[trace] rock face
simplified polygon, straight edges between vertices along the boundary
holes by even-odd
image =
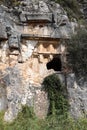
[[[0,111],[8,109],[7,108],[7,99],[6,90],[6,86],[2,80],[0,78]],[[0,75],[1,77],[1,72]]]
[[[2,40],[6,40],[7,39],[7,35],[5,26],[0,20],[0,39]]]
[[[87,114],[87,82],[81,83],[84,85],[79,85],[77,84],[75,75],[72,73],[73,74],[69,74],[67,77],[67,88],[69,95],[69,100],[71,108],[70,106],[70,112],[73,117],[76,118],[86,115],[84,116],[87,116],[86,112]]]
[[[1,93],[5,94],[0,96],[0,110],[4,109],[6,110],[4,118],[5,121],[11,121],[16,117],[18,113],[21,109],[22,105],[26,105],[34,107],[35,112],[38,117],[42,118],[46,117],[48,111],[49,103],[47,97],[47,93],[45,93],[42,89],[42,85],[43,80],[46,76],[55,72],[54,70],[58,71],[62,71],[64,65],[66,61],[66,50],[65,46],[61,44],[61,39],[65,39],[69,38],[72,33],[74,32],[74,27],[72,30],[72,26],[71,23],[70,23],[66,13],[60,5],[52,1],[44,0],[45,1],[39,0],[33,0],[31,1],[25,0],[20,2],[20,5],[13,8],[8,8],[2,5],[0,7],[0,30],[1,28],[0,37],[0,70],[2,73],[3,77],[0,78],[5,84],[5,87],[0,86],[0,93]],[[57,67],[55,63],[53,63],[54,59],[56,59],[55,62],[57,62],[59,66]],[[49,69],[48,64],[50,64],[50,69]]]

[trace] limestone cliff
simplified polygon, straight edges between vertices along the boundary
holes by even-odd
[[[65,41],[66,39],[70,38],[71,34],[75,31],[77,24],[72,24],[69,20],[67,14],[64,10],[59,4],[52,1],[46,0],[25,0],[20,2],[20,5],[16,6],[13,8],[6,7],[3,5],[0,6],[0,61],[0,80],[1,84],[0,91],[0,110],[6,109],[4,110],[6,110],[4,118],[6,121],[12,121],[17,115],[19,110],[20,111],[21,110],[21,106],[26,104],[29,106],[33,106],[35,112],[38,117],[43,118],[46,116],[48,109],[49,103],[47,99],[47,94],[43,91],[42,90],[42,86],[41,84],[46,76],[50,74],[55,73],[55,71],[63,71],[64,68],[63,68],[66,62],[66,50],[65,46],[61,44],[61,41]],[[72,79],[68,81],[69,87],[74,85],[70,84]],[[72,99],[72,93],[71,95],[70,93],[70,97],[73,103],[71,104],[74,104],[74,99]],[[71,88],[70,90],[69,88],[71,94],[71,89],[73,94],[74,90],[74,89]],[[77,109],[81,107],[77,105]],[[74,113],[78,111],[73,110]],[[77,103],[77,98],[76,101]]]

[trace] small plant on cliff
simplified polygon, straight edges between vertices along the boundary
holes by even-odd
[[[0,4],[3,4],[9,7],[13,7],[19,5],[20,4],[20,0],[0,0]]]
[[[45,78],[43,82],[44,88],[44,90],[48,93],[48,97],[49,101],[50,102],[48,115],[55,115],[53,116],[57,115],[60,116],[58,115],[63,115],[67,114],[69,107],[67,96],[67,92],[66,87],[62,85],[57,75],[56,74],[52,74],[54,75],[51,75]]]

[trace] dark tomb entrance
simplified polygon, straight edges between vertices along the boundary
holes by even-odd
[[[57,57],[54,57],[51,61],[46,64],[46,66],[48,70],[53,69],[55,71],[61,71],[62,69],[62,65],[60,56],[55,56]]]

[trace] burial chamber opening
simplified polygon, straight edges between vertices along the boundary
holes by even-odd
[[[61,71],[62,69],[62,64],[61,59],[58,55],[57,57],[55,57],[50,61],[46,64],[46,66],[48,70],[53,69],[55,71]]]

